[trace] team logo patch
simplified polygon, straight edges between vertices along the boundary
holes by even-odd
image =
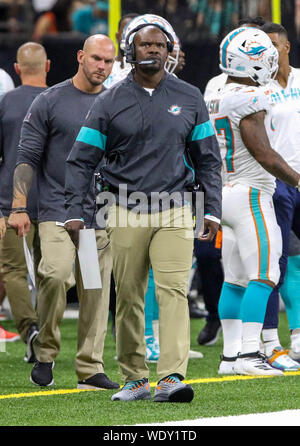
[[[251,105],[258,105],[259,101],[259,100],[258,96],[253,96],[250,100]]]
[[[168,112],[176,116],[180,114],[181,112],[182,107],[181,107],[177,105],[173,105],[169,107]]]
[[[242,44],[243,48],[239,48],[239,51],[248,56],[251,60],[255,60],[256,61],[260,59],[263,55],[263,53],[268,49],[259,43],[254,41],[247,41],[247,40]]]

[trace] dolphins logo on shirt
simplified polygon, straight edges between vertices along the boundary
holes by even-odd
[[[176,116],[180,114],[181,112],[182,107],[181,107],[177,105],[173,105],[169,107],[168,112]]]

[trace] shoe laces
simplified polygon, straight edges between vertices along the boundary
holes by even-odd
[[[259,363],[263,363],[267,364],[268,363],[267,359],[268,359],[266,355],[260,352],[258,352],[257,357],[258,358],[254,358],[255,362]]]
[[[171,376],[168,376],[161,381],[163,381],[167,383],[174,384],[180,383],[181,381],[178,377],[174,375],[169,375]]]
[[[271,366],[270,365],[268,361],[268,357],[264,354],[260,352],[258,352],[257,355],[257,357],[253,359],[257,365],[261,364],[261,367],[266,369]]]
[[[237,358],[246,359],[258,359],[262,360],[266,362],[268,358],[267,357],[265,354],[259,351],[251,353],[245,354],[243,354],[239,353]]]
[[[140,389],[144,386],[147,381],[145,378],[144,379],[136,381],[130,381],[125,384],[122,390],[127,390],[134,391]]]
[[[284,355],[288,355],[289,351],[288,349],[285,349],[281,347],[282,348],[276,347],[278,348],[273,349],[273,351],[270,359],[273,358],[275,359],[276,357]]]
[[[258,358],[259,358],[265,362],[267,362],[267,358],[268,359],[266,355],[264,353],[260,352],[257,353]]]

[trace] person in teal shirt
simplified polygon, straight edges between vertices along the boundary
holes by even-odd
[[[72,20],[72,27],[73,31],[77,31],[88,35],[95,34],[103,34],[108,35],[108,4],[104,1],[97,1],[95,5],[89,5],[74,11],[71,18]]]

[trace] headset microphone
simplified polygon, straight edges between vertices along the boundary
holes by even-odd
[[[151,65],[156,63],[156,60],[152,60],[154,59],[150,60],[136,61],[131,61],[130,63],[137,65]]]

